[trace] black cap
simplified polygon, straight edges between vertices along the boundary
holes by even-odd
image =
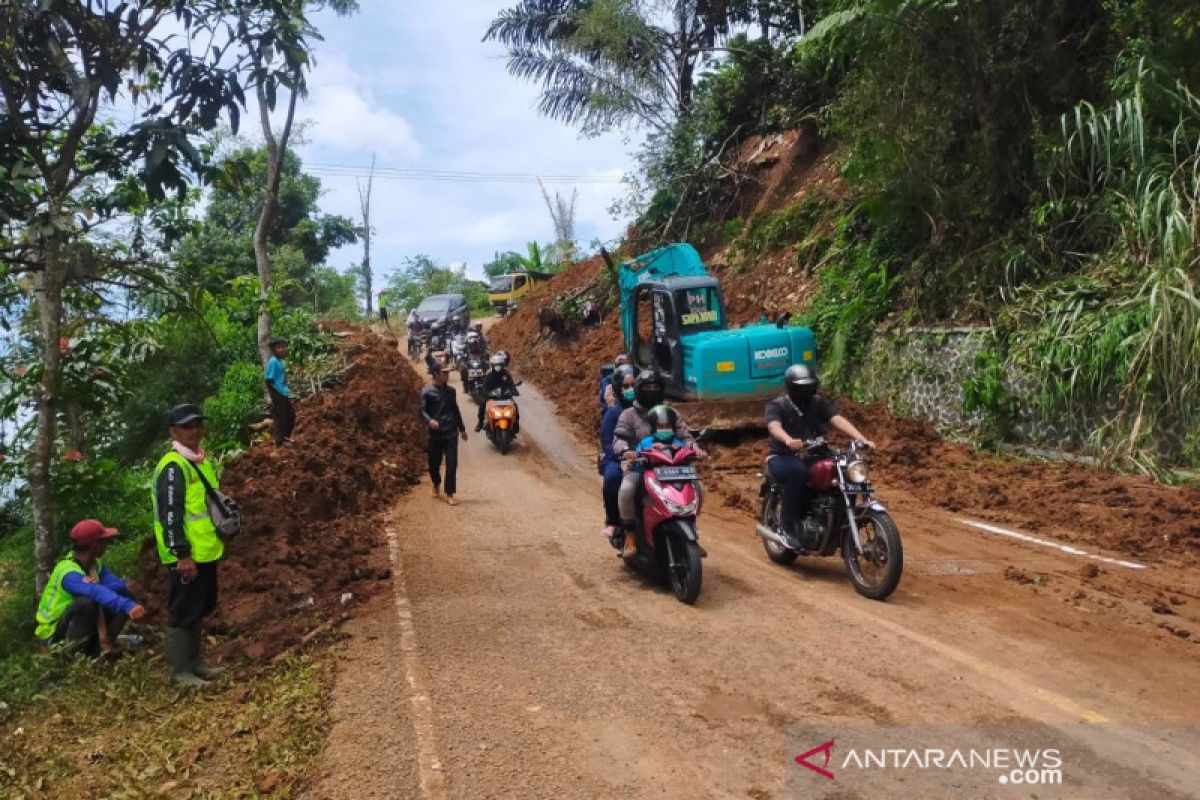
[[[205,418],[199,406],[192,404],[181,404],[172,408],[168,415],[168,427],[181,427],[198,420],[204,420]]]
[[[273,348],[279,345],[286,345],[286,340],[282,338],[273,338],[268,343],[269,347]]]

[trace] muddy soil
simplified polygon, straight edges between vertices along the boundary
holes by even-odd
[[[242,655],[254,660],[267,659],[298,643],[307,632],[341,618],[344,594],[350,594],[349,605],[389,589],[390,571],[371,558],[384,543],[379,520],[394,500],[418,480],[423,464],[423,427],[416,406],[421,380],[397,350],[397,339],[358,329],[342,346],[351,365],[336,388],[298,403],[294,447],[259,445],[231,461],[222,475],[222,489],[242,506],[244,525],[242,535],[228,545],[220,570],[220,604],[207,623],[208,632],[219,635],[224,655]],[[149,541],[139,562],[142,583],[152,593],[151,606],[161,616],[165,603],[166,576]]]
[[[930,423],[894,415],[882,405],[863,406],[842,398],[841,411],[881,446],[872,459],[882,485],[906,489],[923,501],[945,509],[1021,526],[1033,531],[1055,530],[1074,543],[1091,544],[1152,561],[1165,560],[1188,565],[1200,563],[1200,485],[1168,488],[1146,478],[1074,464],[999,457],[944,440]],[[537,306],[592,279],[596,268],[584,262],[546,286],[521,309],[495,326],[490,336],[513,354],[517,372],[543,386],[561,413],[586,442],[594,437],[600,414],[594,388],[598,386],[600,364],[609,363],[623,347],[616,313],[574,340],[561,341],[540,331],[537,324]],[[751,484],[768,448],[762,424],[763,401],[732,403],[677,404],[691,427],[741,427],[748,423],[759,426],[713,445],[711,490],[728,495],[730,504],[756,514],[757,486]]]
[[[529,382],[520,398],[524,434],[506,457],[477,435],[461,447],[459,506],[453,509],[421,488],[399,499],[389,520],[395,597],[364,610],[338,679],[336,721],[320,783],[311,797],[532,798],[782,798],[800,796],[787,783],[797,779],[795,722],[839,728],[852,723],[1168,723],[1200,720],[1200,693],[1194,679],[1200,628],[1200,584],[1194,571],[1163,564],[1142,572],[1097,564],[1076,555],[981,533],[959,522],[959,515],[892,486],[887,498],[905,538],[906,574],[889,603],[873,603],[854,594],[838,560],[803,560],[789,569],[769,563],[745,513],[710,501],[698,521],[706,549],[703,592],[696,606],[681,606],[660,583],[624,569],[600,534],[599,479],[588,466],[589,443],[572,444],[550,402]],[[1101,724],[1072,737],[1071,764],[1096,763],[1093,777],[1115,796],[1149,796],[1122,790],[1130,774],[1178,793],[1200,772],[1195,738],[1134,732],[1109,735]],[[1142,601],[1154,591],[1160,599],[1154,608]]]

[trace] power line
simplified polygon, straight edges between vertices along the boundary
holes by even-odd
[[[470,183],[534,183],[540,180],[545,183],[561,185],[569,184],[611,185],[621,183],[623,178],[611,175],[540,175],[528,173],[480,172],[422,169],[376,168],[374,175],[378,178],[394,180]],[[305,171],[328,177],[345,177],[366,178],[370,172],[366,168],[349,165],[329,164],[305,164]]]

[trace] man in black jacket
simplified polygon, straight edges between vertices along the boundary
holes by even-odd
[[[458,405],[454,389],[448,385],[450,367],[438,363],[431,371],[434,383],[421,391],[421,413],[429,428],[429,437],[427,449],[429,470],[435,497],[442,496],[441,466],[444,458],[446,467],[444,494],[447,504],[455,506],[458,436],[465,442],[468,437]]]

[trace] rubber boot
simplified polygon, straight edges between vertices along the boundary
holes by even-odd
[[[165,645],[165,655],[173,679],[178,685],[194,688],[204,687],[208,683],[194,673],[192,663],[194,654],[191,628],[168,627]]]
[[[224,668],[205,664],[201,656],[203,641],[203,633],[199,622],[188,629],[191,637],[192,647],[192,673],[204,680],[212,680],[218,677],[224,672]]]

